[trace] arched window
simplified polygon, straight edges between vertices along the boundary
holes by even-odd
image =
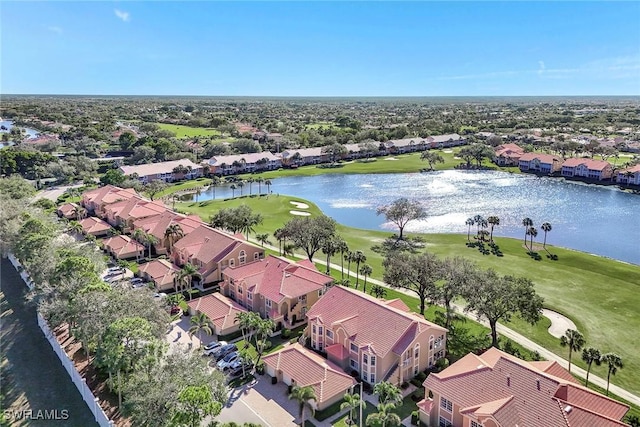
[[[242,249],[239,253],[239,261],[240,265],[241,265],[245,264],[246,260],[246,252],[243,250]]]
[[[419,342],[418,344],[417,342],[414,348],[414,358],[419,358],[420,346]]]
[[[434,338],[434,337],[432,334],[429,339],[429,349],[430,351],[433,350]]]

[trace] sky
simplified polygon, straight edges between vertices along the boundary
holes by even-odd
[[[294,2],[211,2],[127,1],[105,2],[22,2],[0,1],[0,94],[184,95],[219,96],[503,96],[640,95],[640,2],[578,1],[498,2],[485,1],[413,2]]]

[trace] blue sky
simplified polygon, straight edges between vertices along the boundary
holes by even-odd
[[[250,2],[1,2],[0,93],[61,94],[273,96],[468,96],[567,95],[640,95],[640,2]]]

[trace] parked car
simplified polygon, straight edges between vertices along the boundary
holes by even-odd
[[[171,315],[175,315],[181,312],[182,311],[180,307],[176,305],[173,305],[170,309],[170,313]]]
[[[204,355],[208,356],[212,355],[214,356],[220,351],[223,346],[227,345],[227,341],[218,341],[220,342],[213,341],[205,346],[204,349]]]
[[[167,294],[165,293],[154,293],[153,297],[156,298],[166,298],[167,296]]]
[[[216,360],[218,361],[222,359],[227,355],[230,353],[235,352],[238,350],[237,346],[234,344],[227,344],[223,346],[222,346],[218,352],[215,355]]]
[[[251,365],[238,358],[237,359],[229,364],[223,368],[223,372],[228,373],[239,368],[241,371],[244,364],[245,369],[248,369]]]
[[[251,366],[250,365],[246,365],[244,371],[242,365],[238,366],[238,367],[231,369],[226,372],[227,377],[227,381],[230,381],[243,375],[243,371],[245,373],[249,372],[249,370]]]
[[[144,279],[140,278],[132,278],[130,281],[132,285],[140,283],[144,283]]]
[[[240,356],[238,352],[234,351],[229,353],[222,358],[222,359],[218,361],[217,368],[222,371],[223,371],[233,362],[239,359]]]
[[[124,271],[119,267],[111,267],[107,269],[108,274],[109,273],[121,273]]]

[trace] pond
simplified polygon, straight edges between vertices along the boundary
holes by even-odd
[[[543,222],[551,222],[552,228],[547,237],[548,244],[579,250],[640,265],[640,196],[623,192],[612,186],[599,186],[567,181],[563,179],[531,176],[492,171],[468,171],[448,170],[429,173],[399,174],[334,174],[306,177],[287,177],[272,180],[271,192],[299,197],[313,201],[328,215],[344,225],[359,228],[393,230],[392,224],[386,223],[384,216],[376,216],[376,208],[400,197],[420,200],[428,212],[426,220],[412,222],[406,227],[406,231],[432,233],[467,233],[466,219],[479,214],[486,218],[492,215],[498,216],[501,224],[495,228],[494,235],[524,238],[523,218],[530,217],[538,231],[537,241],[542,242],[545,233],[539,228]],[[231,197],[231,190],[225,186],[216,188],[216,198]],[[200,201],[211,199],[214,192],[210,188],[199,197]],[[258,185],[254,182],[252,192],[258,193]],[[242,191],[247,194],[249,190],[247,183]],[[263,184],[261,192],[267,192]]]
[[[0,134],[5,133],[9,133],[14,126],[13,121],[9,120],[0,120]],[[39,131],[31,128],[22,127],[25,131],[28,138],[35,138],[39,135]],[[14,145],[14,141],[10,141],[6,142],[2,142],[0,148],[4,146]]]

